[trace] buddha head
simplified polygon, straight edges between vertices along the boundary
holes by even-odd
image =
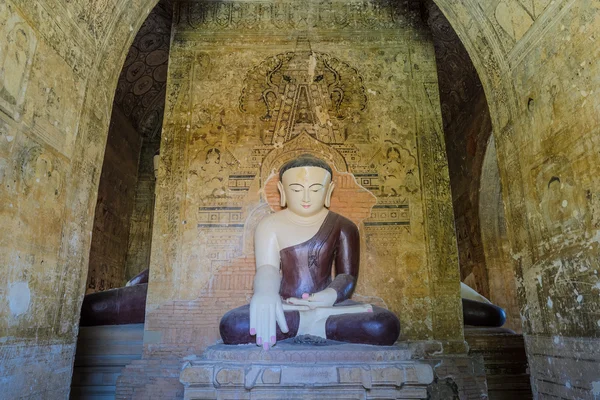
[[[309,154],[304,154],[288,162],[281,167],[279,174],[278,188],[281,196],[281,205],[300,217],[309,217],[317,214],[325,207],[330,207],[331,196],[334,186],[332,179],[332,169],[326,162]]]

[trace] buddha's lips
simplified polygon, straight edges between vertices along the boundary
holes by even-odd
[[[311,205],[302,205],[302,207],[306,209],[310,208]]]

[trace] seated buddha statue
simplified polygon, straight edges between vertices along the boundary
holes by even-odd
[[[399,319],[391,312],[379,307],[355,302],[350,299],[356,286],[359,273],[360,241],[358,228],[352,221],[329,210],[331,196],[335,186],[332,180],[332,170],[326,162],[310,155],[303,155],[287,163],[280,169],[278,187],[281,197],[281,206],[286,208],[263,219],[257,226],[254,237],[255,241],[256,272],[254,280],[254,291],[250,304],[229,311],[221,318],[220,333],[225,344],[244,344],[255,343],[267,350],[278,341],[302,335],[310,335],[336,341],[377,345],[392,345],[398,338],[400,331]]]

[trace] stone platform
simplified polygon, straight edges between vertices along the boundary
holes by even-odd
[[[184,400],[217,399],[221,400],[246,399],[275,400],[326,399],[336,400],[383,399],[427,399],[427,386],[434,380],[431,365],[411,359],[411,351],[405,346],[379,346],[359,345],[331,342],[324,346],[291,343],[284,340],[268,352],[254,345],[227,346],[222,344],[209,347],[201,357],[187,361],[182,368],[180,379],[185,388]]]

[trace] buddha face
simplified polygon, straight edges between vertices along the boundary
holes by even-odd
[[[282,206],[287,205],[288,210],[299,216],[308,217],[315,215],[329,205],[330,198],[334,185],[331,180],[331,174],[324,168],[309,166],[288,169],[282,176],[282,181],[277,184],[282,198]]]

